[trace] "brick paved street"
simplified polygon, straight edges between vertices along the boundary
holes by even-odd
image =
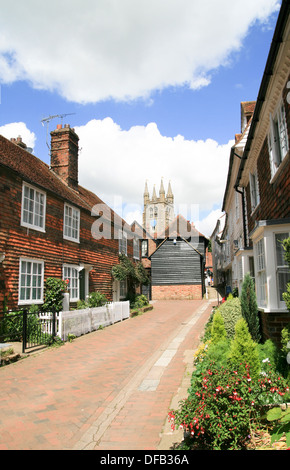
[[[211,313],[213,301],[157,301],[152,311],[78,338],[62,347],[48,349],[0,369],[0,450],[70,450],[85,449],[108,450],[156,450],[160,444],[170,404],[180,387],[186,368],[185,355],[198,347],[200,333]]]

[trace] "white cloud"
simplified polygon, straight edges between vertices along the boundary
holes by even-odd
[[[183,212],[184,206],[187,211],[187,218],[195,222],[199,219],[199,215],[216,210],[222,203],[227,174],[230,149],[234,142],[223,145],[219,145],[215,140],[197,141],[187,140],[178,134],[174,139],[161,135],[156,124],[152,122],[146,126],[135,126],[126,131],[121,129],[110,117],[103,120],[92,120],[85,125],[74,129],[80,137],[79,180],[80,184],[94,192],[121,215],[119,208],[123,205],[123,216],[128,223],[135,219],[142,224],[143,196],[145,181],[148,180],[149,193],[151,197],[154,183],[158,195],[162,176],[166,192],[170,180],[175,199],[176,207],[176,213]],[[216,222],[210,217],[201,221],[201,232],[209,236]]]
[[[195,224],[196,228],[203,234],[209,238],[212,234],[215,227],[217,223],[217,221],[222,215],[223,214],[220,209],[216,209],[209,212],[207,216],[204,219],[196,221]]]
[[[29,147],[33,149],[35,145],[36,137],[34,133],[29,130],[24,122],[13,122],[15,123],[10,123],[3,126],[1,127],[0,125],[0,134],[7,138],[7,139],[16,138],[19,136],[21,136],[23,142]]]
[[[279,0],[202,0],[124,0],[120,1],[106,0],[69,0],[42,2],[31,0],[20,2],[0,0],[1,9],[0,24],[0,83],[10,83],[16,80],[27,80],[36,88],[55,90],[68,100],[82,103],[95,102],[111,98],[118,100],[149,98],[151,92],[165,87],[185,85],[195,89],[209,84],[211,71],[229,61],[231,54],[241,48],[243,40],[255,20],[267,25],[267,19],[279,6]]]

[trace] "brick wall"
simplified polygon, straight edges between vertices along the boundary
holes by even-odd
[[[257,165],[260,197],[260,203],[256,210],[251,214],[251,208],[250,187],[249,183],[246,189],[247,201],[247,208],[249,228],[249,233],[254,229],[255,220],[261,220],[280,219],[290,217],[289,195],[290,179],[290,158],[285,156],[288,160],[284,162],[284,166],[283,171],[279,171],[271,184],[271,172],[267,137],[266,137],[257,161]],[[288,132],[289,147],[290,149],[290,106],[286,98],[289,91],[285,85],[283,95],[283,101],[285,109]],[[290,80],[290,75],[287,79]]]
[[[112,279],[111,270],[113,265],[119,263],[119,241],[113,238],[113,227],[111,239],[103,239],[97,240],[92,237],[91,230],[92,225],[95,220],[88,211],[81,209],[80,234],[80,243],[76,243],[63,238],[64,200],[48,192],[46,194],[46,216],[45,233],[21,226],[22,179],[5,168],[0,168],[0,204],[2,208],[0,223],[0,253],[5,252],[5,260],[0,265],[0,312],[3,307],[4,296],[9,295],[8,308],[15,309],[18,305],[19,263],[20,257],[26,257],[32,259],[38,259],[44,262],[44,280],[48,277],[55,277],[62,278],[62,270],[63,264],[91,264],[93,268],[89,274],[89,291],[99,291],[105,294],[109,300],[112,300]],[[133,254],[133,242],[128,240],[128,255],[132,260]]]
[[[290,312],[278,313],[273,312],[267,313],[262,312],[260,315],[260,318],[262,333],[263,340],[272,339],[279,347],[281,344],[281,332],[283,328],[287,326],[290,322]]]
[[[166,285],[164,286],[152,286],[152,300],[202,300],[202,285]]]

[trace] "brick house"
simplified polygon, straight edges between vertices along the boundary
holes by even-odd
[[[205,256],[208,243],[208,239],[198,232],[194,225],[187,221],[179,214],[161,236],[157,240],[157,246],[155,250],[149,258],[151,262],[152,299],[155,300],[167,299],[171,300],[180,299],[189,299],[195,300],[202,299],[205,292],[205,265],[206,261]]]
[[[282,297],[290,278],[289,270],[285,260],[281,241],[290,236],[290,172],[289,157],[290,139],[290,34],[289,2],[283,0],[254,110],[251,117],[244,147],[239,159],[235,159],[235,167],[229,168],[228,181],[223,208],[228,214],[221,242],[227,242],[227,234],[237,226],[234,216],[235,207],[230,204],[229,193],[236,191],[241,192],[243,229],[241,232],[242,244],[235,255],[236,259],[242,261],[238,266],[237,286],[240,286],[246,272],[250,272],[254,280],[264,339],[270,338],[279,343],[282,328],[290,322],[290,316]]]
[[[284,257],[281,241],[290,236],[290,169],[289,160],[290,114],[290,33],[289,2],[283,2],[281,8],[268,59],[261,84],[246,147],[241,162],[236,184],[245,188],[247,201],[246,212],[250,244],[253,246],[256,290],[265,338],[272,337],[279,340],[281,328],[290,322],[290,314],[283,301],[282,293],[286,291],[286,286],[290,279],[290,273]]]
[[[124,253],[132,259],[137,252],[140,259],[140,241],[133,238],[130,227],[94,194],[78,184],[78,136],[69,125],[58,125],[56,130],[51,133],[51,160],[49,166],[28,151],[21,138],[8,140],[0,135],[0,202],[1,206],[0,229],[0,312],[6,304],[10,310],[27,305],[43,303],[44,285],[46,277],[55,277],[69,280],[68,287],[72,304],[86,297],[90,292],[99,291],[106,295],[109,300],[118,300],[126,295],[126,286],[114,281],[111,274],[112,266],[119,262],[119,253]]]

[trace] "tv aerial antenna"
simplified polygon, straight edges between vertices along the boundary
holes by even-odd
[[[62,119],[66,116],[76,114],[74,113],[69,113],[65,114],[51,115],[47,117],[42,119],[41,122],[44,127],[44,123],[46,123],[47,128],[46,137],[46,143],[49,150],[50,152],[50,147],[48,141],[48,135],[49,123],[52,119],[56,118],[60,118],[62,124]]]

